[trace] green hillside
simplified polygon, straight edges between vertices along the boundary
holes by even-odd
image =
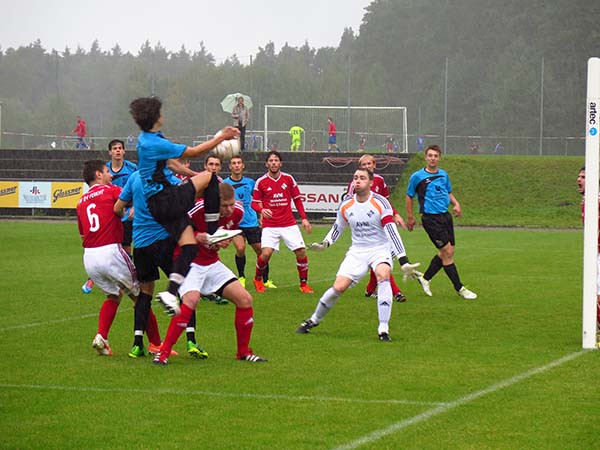
[[[526,227],[576,228],[581,226],[580,209],[581,197],[577,191],[575,179],[580,168],[584,163],[584,157],[550,157],[458,155],[443,155],[440,166],[449,173],[454,193],[461,205],[464,215],[456,221],[456,225]],[[392,201],[404,216],[404,203],[405,192],[410,174],[424,166],[423,154],[418,154],[411,159],[399,183],[392,194]]]

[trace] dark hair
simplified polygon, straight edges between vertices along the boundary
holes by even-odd
[[[585,166],[586,165],[582,166],[580,170],[579,171],[579,172],[584,171],[585,171]]]
[[[204,160],[204,165],[206,165],[210,158],[211,159],[217,159],[222,165],[222,159],[219,155],[215,154],[210,154],[206,156]]]
[[[425,154],[429,151],[427,150],[432,150],[438,152],[441,156],[442,152],[441,148],[437,145],[434,145],[436,144],[428,146],[425,150]]]
[[[269,158],[274,155],[275,156],[281,161],[283,161],[283,160],[279,151],[273,150],[271,150],[267,155],[265,161],[268,161]]]
[[[95,180],[97,171],[103,172],[104,170],[105,162],[101,160],[97,159],[98,160],[89,160],[84,162],[83,170],[82,172],[83,180],[89,185]]]
[[[125,142],[119,139],[112,139],[108,144],[108,150],[110,151],[114,145],[119,144],[119,142],[124,149],[125,147]]]
[[[367,173],[369,180],[373,180],[374,177],[373,172],[365,168],[357,168],[356,171],[362,171]]]
[[[132,116],[137,125],[144,131],[148,131],[152,129],[155,123],[160,119],[162,103],[158,97],[146,97],[144,98],[138,98],[132,101],[129,106],[129,109]]]
[[[234,159],[240,159],[242,162],[243,163],[245,162],[241,154],[237,154],[239,155],[234,155],[230,158],[230,162]]]

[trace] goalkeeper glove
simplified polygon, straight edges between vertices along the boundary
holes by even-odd
[[[323,241],[319,243],[312,243],[309,245],[309,249],[315,251],[323,251],[329,247],[330,245],[328,241],[326,240]]]
[[[416,268],[420,266],[420,263],[416,263],[412,264],[408,262],[405,263],[401,265],[401,269],[403,273],[403,281],[405,281],[410,278],[415,278],[413,277],[418,276],[415,270]]]

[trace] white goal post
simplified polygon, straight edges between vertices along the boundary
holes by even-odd
[[[264,132],[263,141],[265,150],[273,150],[290,151],[291,142],[290,129],[294,126],[300,126],[304,130],[301,139],[299,151],[328,151],[328,117],[332,117],[337,129],[337,146],[340,151],[364,151],[370,153],[408,153],[407,114],[406,107],[338,106],[267,105],[264,106]]]
[[[585,192],[585,204],[583,274],[583,315],[582,346],[586,349],[596,348],[596,334],[597,322],[596,318],[597,286],[598,230],[599,190],[600,118],[600,58],[589,58],[588,63],[586,121],[586,150],[585,163],[586,169]]]

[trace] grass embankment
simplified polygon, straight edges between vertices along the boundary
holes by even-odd
[[[464,215],[456,221],[456,225],[485,226],[561,228],[577,228],[581,226],[580,209],[581,197],[577,191],[575,180],[578,172],[585,160],[581,157],[552,157],[443,155],[440,166],[449,173],[454,193],[461,205]],[[412,158],[392,195],[393,204],[404,214],[404,198],[410,175],[425,165],[423,155],[419,154]]]

